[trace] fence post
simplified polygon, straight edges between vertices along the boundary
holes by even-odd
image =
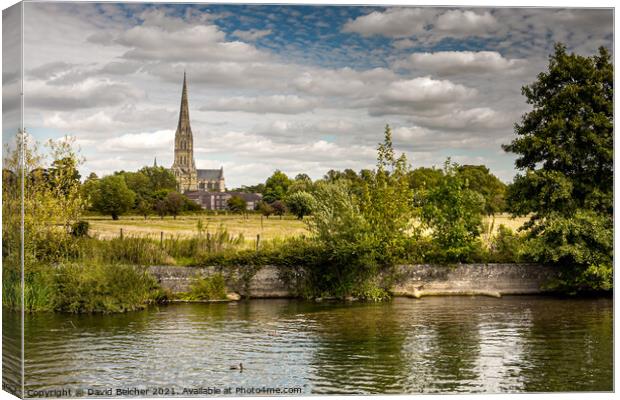
[[[120,228],[120,239],[123,240],[123,230],[124,229]]]
[[[257,252],[259,250],[260,240],[260,234],[257,234],[256,247]]]
[[[263,216],[261,213],[261,232],[263,229]]]
[[[160,233],[160,248],[163,248],[163,243],[164,233],[162,230]]]

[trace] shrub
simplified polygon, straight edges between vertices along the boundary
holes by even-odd
[[[196,277],[190,288],[189,292],[180,297],[186,300],[217,300],[226,299],[226,284],[224,276],[220,273],[217,273],[210,276],[202,277]]]
[[[434,253],[438,261],[457,262],[466,262],[479,245],[478,240],[481,229],[484,200],[480,194],[468,189],[467,184],[456,172],[459,165],[450,163],[449,158],[444,165],[444,175],[437,186],[423,194],[422,219],[423,225],[430,230],[435,249]]]
[[[76,222],[71,226],[71,234],[75,237],[83,237],[88,236],[89,228],[89,223],[90,222],[81,220]]]

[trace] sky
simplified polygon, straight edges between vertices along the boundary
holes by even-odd
[[[538,73],[545,70],[555,41],[564,42],[570,51],[592,56],[600,45],[613,49],[613,11],[608,9],[310,6],[133,3],[25,3],[24,20],[24,125],[38,142],[72,136],[85,159],[80,173],[105,175],[117,170],[136,170],[154,162],[170,168],[173,158],[173,141],[178,118],[183,72],[187,72],[191,126],[194,134],[195,161],[198,168],[224,168],[228,188],[261,183],[278,168],[291,176],[304,172],[317,180],[329,170],[373,168],[386,123],[392,127],[396,151],[405,152],[412,166],[441,166],[447,157],[460,164],[484,164],[503,181],[510,182],[515,174],[514,157],[500,148],[514,138],[514,125],[530,108],[521,93],[521,86],[534,82]],[[18,102],[10,100],[10,90],[3,101],[5,114],[14,112]],[[11,85],[11,75],[3,74],[3,86]]]

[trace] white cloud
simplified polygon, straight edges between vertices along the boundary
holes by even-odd
[[[174,145],[174,130],[161,130],[153,132],[148,132],[133,134],[126,134],[116,137],[108,139],[101,143],[102,148],[112,151],[134,151],[153,150],[170,151]]]
[[[311,111],[319,104],[317,100],[313,100],[302,98],[296,95],[273,95],[269,96],[247,97],[242,96],[223,98],[219,98],[200,108],[204,111],[241,111],[261,114],[266,113],[293,114],[297,114]]]
[[[143,97],[143,92],[125,83],[115,81],[105,78],[89,78],[73,85],[62,87],[58,87],[47,84],[40,81],[26,80],[24,86],[24,99],[25,107],[33,107],[51,110],[74,110],[78,109],[117,105],[129,100],[135,100]]]
[[[436,12],[429,8],[390,8],[383,12],[375,11],[368,14],[349,21],[343,26],[343,32],[357,33],[363,36],[381,35],[391,37],[405,37],[414,35],[423,32],[430,19]]]
[[[470,99],[478,94],[476,90],[447,80],[436,80],[428,76],[405,80],[401,80],[393,82],[374,100],[372,105],[369,110],[372,115],[402,114],[407,115],[413,115],[422,111],[431,111],[435,114],[444,111],[446,107],[452,107],[459,102]]]
[[[464,34],[472,36],[484,35],[494,30],[498,27],[498,23],[495,17],[491,13],[487,11],[480,14],[470,10],[449,10],[439,16],[436,21],[435,28],[441,31],[456,34]]]
[[[426,71],[431,71],[436,74],[445,76],[472,73],[513,73],[521,71],[527,63],[524,59],[508,59],[503,57],[499,52],[491,51],[480,51],[476,52],[468,51],[442,51],[433,53],[413,53],[407,59],[394,63],[397,68],[415,69]]]

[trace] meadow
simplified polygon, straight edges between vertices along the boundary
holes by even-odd
[[[258,234],[262,240],[282,239],[309,234],[305,222],[287,214],[281,218],[277,216],[266,218],[258,214],[251,214],[244,216],[237,214],[194,214],[178,216],[175,220],[169,216],[162,219],[156,216],[151,216],[145,220],[143,216],[131,215],[121,216],[119,220],[114,220],[106,216],[94,215],[84,219],[90,223],[90,233],[94,236],[103,239],[119,238],[121,229],[124,235],[133,236],[148,237],[159,239],[162,231],[166,238],[171,236],[178,237],[191,237],[197,234],[198,221],[201,221],[206,232],[214,232],[222,227],[232,236],[242,235],[246,240],[255,241]],[[504,213],[484,218],[484,229],[483,237],[489,234],[494,235],[501,224],[515,231],[527,221],[527,217],[512,218],[510,214]]]

